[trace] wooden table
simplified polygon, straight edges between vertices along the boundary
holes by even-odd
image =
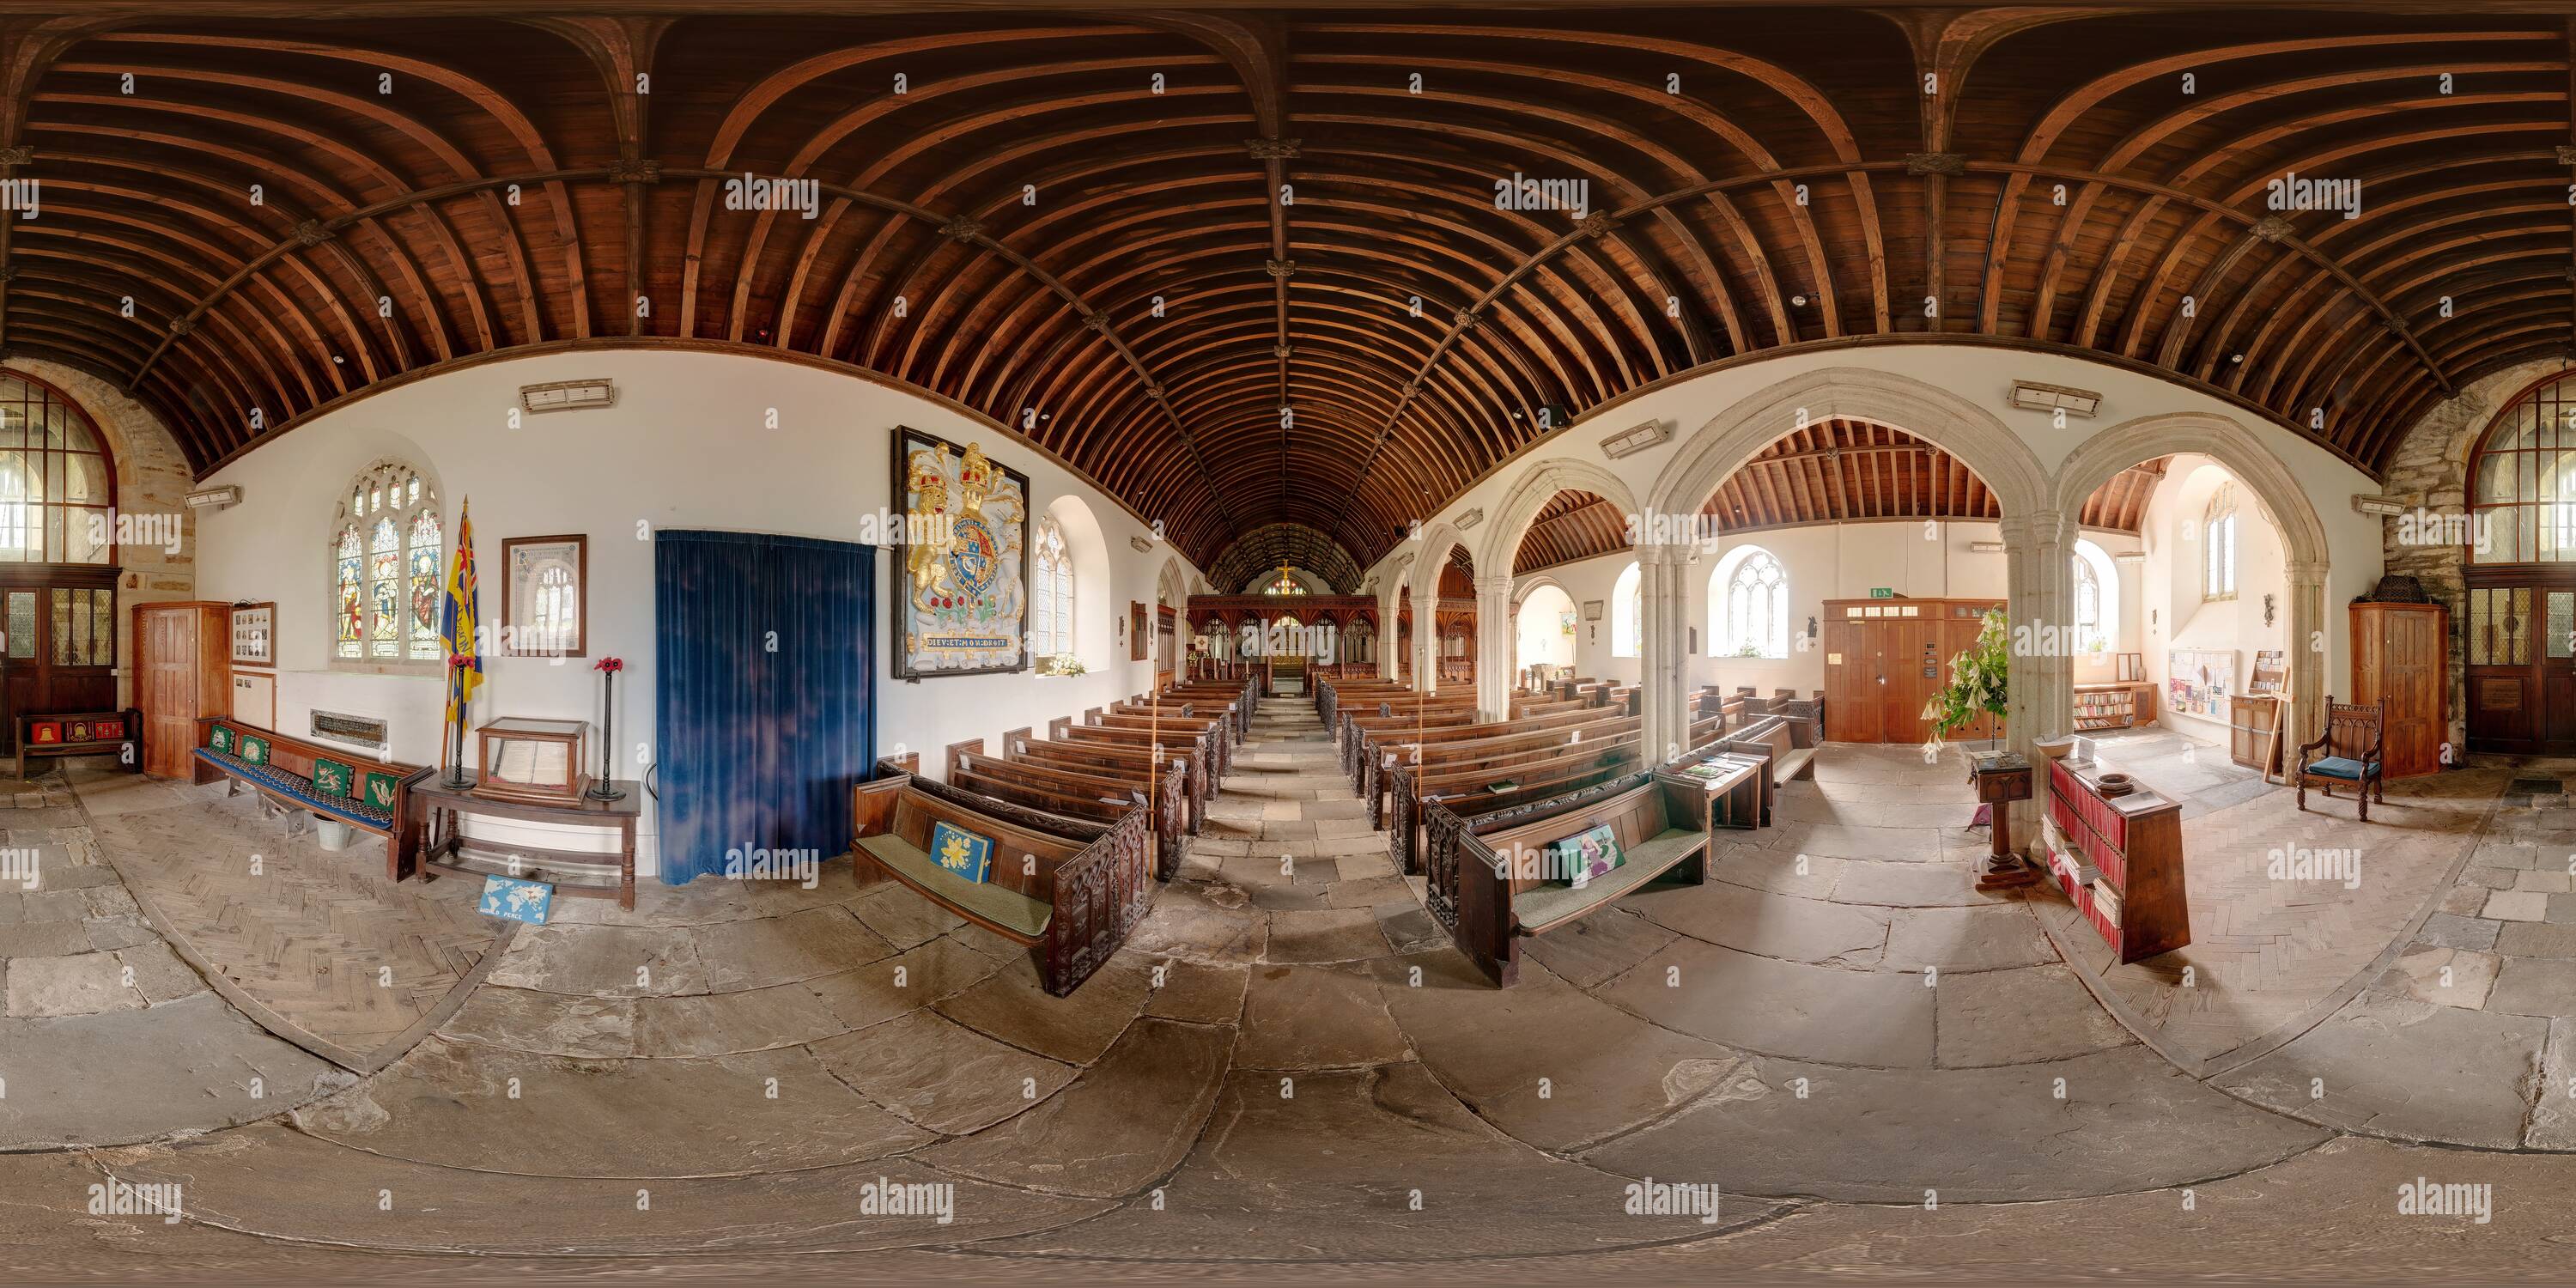
[[[471,787],[480,777],[469,770],[466,788],[450,787],[436,774],[409,788],[425,817],[427,829],[419,862],[424,879],[443,873],[470,877],[497,876],[552,882],[559,894],[617,899],[622,909],[634,908],[636,831],[644,798],[639,782],[621,779],[613,784],[627,794],[617,801],[602,801],[583,796],[565,803],[537,803],[489,799],[472,794]],[[503,846],[462,836],[460,823],[463,816],[617,830],[622,843],[617,853],[565,850],[523,845]]]
[[[1707,778],[1685,772],[1687,766],[1665,771],[1669,777],[1699,785],[1710,795],[1707,824],[1712,829],[1753,830],[1761,825],[1765,762],[1757,757],[1732,763],[1722,774]]]

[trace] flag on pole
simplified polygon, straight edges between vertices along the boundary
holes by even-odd
[[[482,679],[482,665],[477,646],[477,584],[471,534],[470,499],[462,503],[452,562],[444,593],[441,614],[441,640],[449,660],[446,720],[455,723]]]

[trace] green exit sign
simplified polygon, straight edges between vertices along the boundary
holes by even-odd
[[[1876,587],[1871,589],[1869,597],[1873,599],[1890,599],[1894,597],[1893,589],[1888,587]]]

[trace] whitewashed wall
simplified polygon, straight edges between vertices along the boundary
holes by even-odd
[[[1689,578],[1689,622],[1699,630],[1699,651],[1690,662],[1691,684],[1749,685],[1766,692],[1783,686],[1807,692],[1823,687],[1822,652],[1796,647],[1811,615],[1821,620],[1824,599],[1866,598],[1874,588],[1885,587],[1907,597],[2004,598],[2007,559],[2001,551],[1979,552],[1974,544],[2000,540],[1998,525],[1985,522],[1939,522],[1909,521],[1812,526],[1755,532],[1723,543],[1702,558]],[[1792,645],[1788,658],[1711,657],[1710,574],[1748,544],[1768,551],[1780,561],[1789,579]],[[1619,575],[1635,558],[1623,552],[1554,567],[1522,578],[1523,585],[1543,577],[1567,588],[1578,603],[1593,598],[1606,603],[1601,621],[1579,623],[1576,660],[1581,674],[1633,682],[1639,674],[1639,658],[1613,656],[1609,598]],[[2118,651],[2140,651],[2136,606],[2142,579],[2134,565],[2115,565],[2122,604],[2117,623]],[[2085,528],[2082,534],[2113,555],[2141,549],[2137,537]],[[2099,663],[2079,658],[2077,682],[2111,678],[2108,657]]]
[[[991,424],[928,398],[830,370],[736,354],[607,350],[539,355],[460,368],[390,389],[316,420],[230,465],[208,481],[240,485],[244,502],[199,524],[196,593],[205,598],[275,599],[279,609],[278,728],[304,737],[314,708],[390,719],[396,758],[429,763],[437,757],[444,686],[436,676],[351,673],[329,667],[330,592],[324,549],[338,495],[353,475],[380,456],[412,460],[437,480],[451,535],[461,500],[471,497],[485,621],[500,622],[502,539],[586,532],[590,545],[589,658],[569,662],[491,657],[475,714],[600,718],[599,683],[589,664],[604,654],[625,658],[615,711],[623,776],[635,773],[637,743],[653,736],[653,528],[714,528],[857,541],[864,517],[890,505],[890,430],[900,424],[983,445],[994,459],[1030,475],[1033,513],[1055,508],[1078,552],[1077,642],[1090,674],[1067,678],[1012,675],[882,683],[878,747],[910,746],[932,771],[945,744],[1079,712],[1147,687],[1150,662],[1130,662],[1115,633],[1131,599],[1150,603],[1170,546],[1133,550],[1130,537],[1152,537],[1146,522]],[[524,384],[606,376],[618,384],[616,408],[529,417],[515,430],[506,418]],[[900,574],[879,554],[880,594],[890,593]],[[888,612],[880,612],[878,676],[885,677]]]

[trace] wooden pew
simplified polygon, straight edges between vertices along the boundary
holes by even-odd
[[[431,767],[376,760],[309,742],[226,717],[197,718],[192,780],[199,785],[229,778],[227,795],[236,795],[245,784],[255,790],[272,816],[290,816],[290,830],[301,830],[300,814],[326,817],[384,839],[387,881],[398,882],[417,873],[425,810],[411,801],[410,786],[432,774]],[[316,761],[331,761],[350,771],[339,793],[314,784]],[[244,752],[258,749],[242,742],[246,738],[259,740],[265,763],[257,763]]]
[[[1188,757],[1168,748],[1159,761],[1151,747],[1135,747],[1091,741],[1041,739],[1025,728],[1005,733],[1002,745],[1006,759],[1029,761],[1083,773],[1116,778],[1139,791],[1148,780],[1176,776],[1184,778],[1181,789],[1187,814],[1186,830],[1195,835],[1204,825],[1207,798],[1212,792],[1210,785],[1188,774]]]
[[[1091,772],[1060,766],[1031,756],[995,757],[984,754],[980,738],[971,747],[953,743],[949,749],[948,785],[982,796],[1065,817],[1111,824],[1138,805],[1146,804],[1146,781],[1116,769]],[[1176,756],[1154,787],[1160,798],[1152,803],[1151,821],[1157,840],[1155,875],[1166,882],[1177,873],[1191,829],[1191,812],[1186,795],[1187,759]]]
[[[1414,766],[1417,777],[1442,765],[1483,760],[1507,750],[1562,746],[1578,738],[1595,739],[1638,730],[1635,714],[1607,707],[1581,706],[1508,722],[1414,729],[1410,726],[1388,730],[1357,731],[1362,750],[1357,759],[1355,788],[1369,805],[1368,814],[1372,828],[1385,826],[1382,800],[1389,770],[1398,763]]]
[[[1461,950],[1500,988],[1517,983],[1521,939],[1561,929],[1666,875],[1686,884],[1705,881],[1708,855],[1705,793],[1695,781],[1657,773],[1636,773],[1586,791],[1539,802],[1478,825],[1435,802],[1426,815],[1428,863],[1427,905]],[[1575,887],[1547,872],[1549,846],[1600,824],[1612,827],[1624,856],[1623,865]]]
[[[1426,750],[1424,763],[1416,765],[1410,752],[1399,747],[1393,766],[1378,758],[1388,782],[1384,822],[1391,834],[1390,851],[1401,872],[1419,872],[1419,822],[1427,806],[1437,800],[1462,816],[1477,815],[1571,791],[1647,768],[1637,716],[1629,715],[1614,725],[1586,732],[1591,751],[1569,741],[1550,754],[1533,754],[1504,741],[1481,748],[1471,742]],[[1710,712],[1693,716],[1684,755],[1721,737],[1723,717]],[[1488,785],[1503,779],[1517,785],[1498,793]],[[1500,756],[1478,756],[1485,750],[1503,751]],[[1562,739],[1572,731],[1555,731]]]
[[[1083,726],[1145,732],[1150,736],[1158,733],[1169,743],[1188,743],[1198,748],[1212,782],[1221,783],[1231,766],[1231,757],[1236,741],[1232,715],[1222,710],[1182,716],[1180,707],[1137,713],[1117,710],[1124,703],[1108,708],[1091,708],[1084,713]]]
[[[1144,754],[1146,762],[1158,767],[1151,772],[1161,773],[1176,755],[1187,760],[1190,785],[1199,809],[1203,810],[1205,800],[1216,792],[1220,778],[1212,760],[1211,739],[1206,733],[1193,734],[1183,731],[1132,728],[1122,724],[1077,723],[1072,717],[1059,717],[1047,723],[1047,740],[1066,744],[1121,748]],[[1141,788],[1146,780],[1140,775],[1132,780]]]
[[[1355,788],[1365,796],[1373,789],[1377,772],[1389,746],[1431,745],[1470,740],[1512,732],[1584,723],[1618,713],[1608,706],[1581,700],[1534,699],[1514,705],[1511,717],[1503,722],[1459,723],[1413,722],[1400,713],[1392,716],[1346,716],[1345,759]]]
[[[1086,841],[981,807],[963,793],[941,790],[911,775],[891,775],[854,786],[853,866],[863,862],[955,915],[1031,949],[1045,989],[1052,996],[1065,997],[1106,963],[1145,915],[1153,894],[1151,840],[1144,807],[1132,807]],[[929,850],[931,831],[941,821],[992,840],[989,880],[973,883],[942,869]]]

